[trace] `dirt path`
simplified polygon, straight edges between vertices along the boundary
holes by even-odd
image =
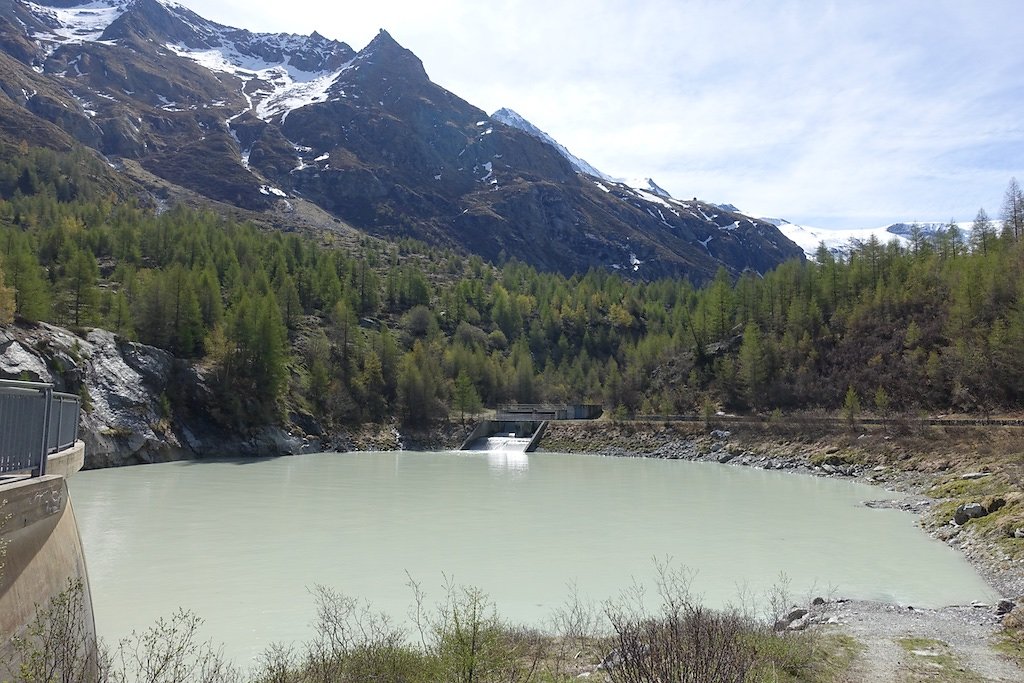
[[[1018,683],[1024,682],[1024,671],[993,649],[1000,620],[990,606],[949,607],[936,610],[908,608],[869,602],[852,601],[838,604],[834,610],[839,624],[825,628],[840,630],[856,638],[866,648],[857,658],[847,678],[848,683],[903,683],[909,681],[976,681]]]

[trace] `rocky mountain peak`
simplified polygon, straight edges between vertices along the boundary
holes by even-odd
[[[398,43],[383,27],[370,43],[358,52],[354,66],[359,66],[364,70],[369,70],[374,76],[389,77],[401,77],[407,80],[430,81],[420,59],[413,53]]]

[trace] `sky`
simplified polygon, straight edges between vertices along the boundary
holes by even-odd
[[[1020,48],[1024,0],[606,0],[376,0],[330,3],[304,0],[178,0],[206,18],[255,31],[318,33],[361,49],[383,28],[420,58],[432,80],[489,113],[506,106],[514,110],[606,174],[627,178],[650,177],[675,196],[735,205],[749,214],[824,228],[872,227],[893,222],[973,220],[980,207],[997,218],[1011,176],[1024,183],[1024,52]]]

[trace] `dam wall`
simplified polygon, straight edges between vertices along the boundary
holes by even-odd
[[[54,597],[68,590],[69,586],[80,583],[82,589],[79,631],[87,648],[95,645],[95,625],[84,552],[67,486],[67,477],[80,469],[84,460],[84,443],[77,441],[70,447],[47,457],[46,475],[32,477],[11,475],[0,477],[0,663],[15,663],[19,657],[11,639],[22,634],[34,618],[39,607],[46,607]],[[0,664],[0,679],[7,673]]]

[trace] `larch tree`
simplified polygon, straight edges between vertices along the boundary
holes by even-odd
[[[1001,212],[1001,218],[1003,226],[1003,235],[1017,242],[1024,234],[1024,193],[1015,177],[1009,181],[1004,197],[1004,201]]]
[[[984,208],[980,208],[972,224],[971,239],[972,248],[984,255],[988,254],[989,249],[993,247],[996,234],[994,225],[990,219]]]

